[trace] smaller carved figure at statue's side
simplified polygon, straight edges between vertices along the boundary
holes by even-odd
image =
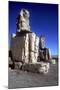
[[[40,38],[39,49],[39,61],[48,62],[50,62],[51,58],[51,56],[48,48],[45,48],[45,38],[42,34]]]
[[[30,14],[29,16],[29,11],[25,9],[22,9],[20,12],[20,13],[17,18],[17,24],[16,22],[17,28],[17,32],[23,31],[27,30],[25,31],[30,31],[29,18]]]

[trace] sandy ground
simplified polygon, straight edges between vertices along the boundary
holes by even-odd
[[[54,65],[51,64],[50,67],[51,67],[49,73],[46,75],[41,74],[37,73],[28,72],[19,70],[12,70],[9,68],[8,72],[9,70],[9,82],[8,80],[9,84],[10,85],[8,85],[10,89],[19,88],[23,88],[36,87],[50,86],[57,86],[58,84],[58,64],[57,63]]]

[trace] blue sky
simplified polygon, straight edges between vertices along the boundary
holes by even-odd
[[[48,4],[34,3],[19,2],[11,2],[10,0],[9,5],[9,45],[10,43],[11,35],[12,33],[16,33],[16,19],[21,9],[24,8],[28,10],[29,10],[30,14],[30,23],[31,31],[36,33],[38,37],[39,35],[39,38],[41,34],[44,34],[46,43],[45,44],[47,48],[50,48],[51,52],[53,55],[57,55],[58,53],[58,5],[56,4]]]

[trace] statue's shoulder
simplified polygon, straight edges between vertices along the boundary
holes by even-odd
[[[49,52],[49,49],[45,47],[44,50],[47,52]]]

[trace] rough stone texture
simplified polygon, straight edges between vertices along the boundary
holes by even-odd
[[[49,63],[41,62],[35,62],[37,63],[32,63],[24,64],[22,69],[25,71],[36,72],[46,74],[48,73],[50,68],[50,64]]]
[[[18,36],[14,38],[12,38],[11,44],[11,48],[13,59],[16,61],[25,61],[25,58],[29,59],[28,58],[28,35],[25,34],[25,35]],[[27,42],[26,43],[26,41],[27,41]]]
[[[25,31],[30,31],[29,20],[29,15],[30,17],[29,12],[29,11],[25,9],[22,9],[20,12],[20,13],[17,18],[17,32],[23,31],[27,30]]]
[[[36,35],[35,33],[30,33],[29,36],[29,46],[30,52],[29,50],[30,56],[30,62],[32,63],[36,63],[37,62],[38,52],[39,40],[39,39]]]
[[[36,62],[38,58],[38,54],[39,52],[38,53],[39,47],[39,37],[37,35],[35,38],[35,49],[36,53],[34,54],[35,56]]]
[[[32,63],[36,63],[37,62],[38,52],[38,45],[39,39],[36,35],[35,33],[25,33],[21,35],[18,35],[14,37],[11,38],[11,48],[13,59],[16,61],[22,61],[26,63],[31,62]]]

